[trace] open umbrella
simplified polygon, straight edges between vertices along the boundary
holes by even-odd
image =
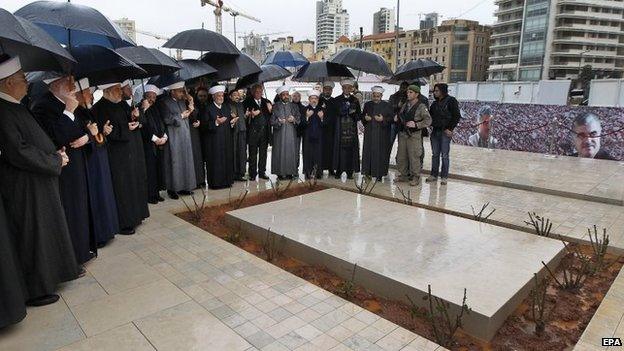
[[[133,62],[146,71],[151,76],[160,75],[174,72],[180,69],[182,67],[173,59],[156,49],[152,49],[141,46],[136,46],[134,47],[125,47],[116,49],[115,51]]]
[[[77,46],[82,44],[103,46],[113,48],[136,45],[118,26],[96,10],[90,7],[69,2],[61,1],[35,1],[17,10],[15,14],[33,22],[43,29],[60,43],[69,46]]]
[[[198,51],[223,54],[236,55],[241,53],[231,41],[221,34],[208,30],[202,28],[183,31],[175,35],[164,44],[163,47]]]
[[[292,75],[290,72],[284,68],[274,64],[268,64],[266,65],[261,65],[260,67],[262,71],[258,73],[256,73],[243,77],[238,80],[236,85],[236,89],[242,89],[257,83],[261,83],[280,80],[284,79]]]
[[[406,82],[411,85],[414,84],[419,86],[423,86],[428,84],[428,81],[424,78],[420,78],[404,80],[400,80],[394,79],[394,77],[391,78],[383,80],[384,83],[399,85],[404,82]]]
[[[181,67],[181,69],[172,73],[161,75],[157,77],[153,77],[149,82],[160,88],[173,84],[180,81],[186,81],[213,74],[216,72],[216,69],[203,61],[192,59],[178,60],[178,63]]]
[[[392,71],[384,59],[380,55],[357,48],[345,48],[333,55],[328,61],[328,62],[340,64],[365,72],[383,76],[392,76]]]
[[[74,75],[78,78],[88,77],[91,84],[96,85],[106,84],[116,82],[121,82],[127,79],[145,77],[147,76],[147,72],[130,60],[119,54],[113,50],[105,47],[93,45],[82,45],[73,47],[69,50],[79,63],[75,68]]]
[[[237,56],[211,53],[207,53],[202,56],[201,60],[207,63],[216,69],[217,71],[213,77],[216,81],[227,80],[234,78],[247,76],[248,75],[261,72],[261,68],[255,62],[251,57],[243,53]]]
[[[269,53],[265,59],[262,63],[262,65],[273,64],[286,68],[295,68],[309,63],[309,60],[299,53],[294,51],[274,51]]]
[[[407,80],[413,80],[419,78],[424,78],[442,72],[446,67],[440,64],[435,61],[428,59],[418,59],[416,60],[412,60],[400,66],[395,73],[392,78],[393,79],[398,81]]]
[[[76,62],[72,56],[57,42],[50,36],[40,28],[28,21],[12,14],[4,9],[0,9],[0,54],[5,53],[12,56],[19,55],[23,71],[45,70],[60,71],[68,72]]]
[[[354,78],[354,76],[346,66],[339,64],[321,61],[317,62],[312,62],[301,67],[297,73],[292,79],[293,81],[306,82],[336,81],[339,81],[346,78]]]

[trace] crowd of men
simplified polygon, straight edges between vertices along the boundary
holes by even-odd
[[[456,129],[454,142],[470,146],[555,154],[607,160],[624,160],[624,133],[620,130],[624,124],[624,111],[620,108],[605,107],[516,104],[461,101],[460,106],[463,117]]]
[[[231,187],[235,181],[254,181],[267,178],[267,148],[272,146],[270,171],[280,179],[298,177],[301,156],[305,177],[321,177],[325,171],[339,179],[344,173],[349,178],[359,171],[366,176],[381,178],[387,175],[391,148],[396,136],[399,141],[398,165],[401,175],[396,181],[409,181],[412,186],[420,185],[423,151],[423,134],[430,125],[434,165],[442,163],[441,171],[435,169],[426,181],[436,181],[439,175],[445,185],[448,174],[448,144],[460,117],[457,101],[448,95],[446,84],[435,85],[435,102],[430,106],[417,85],[405,85],[387,101],[383,100],[383,87],[372,88],[372,99],[363,105],[353,91],[354,81],[342,80],[340,96],[332,97],[335,83],[327,82],[309,94],[307,103],[301,102],[301,94],[282,86],[274,103],[263,97],[263,87],[259,83],[246,90],[228,89],[223,85],[186,87],[182,80],[161,89],[149,84],[136,86],[143,99],[134,101],[131,81],[91,86],[89,80],[58,74],[44,80],[47,91],[39,96],[28,96],[28,84],[18,57],[2,55],[0,59],[0,195],[0,255],[2,262],[0,269],[0,327],[17,322],[24,317],[26,305],[39,306],[56,302],[60,298],[55,292],[59,284],[85,275],[83,264],[97,256],[97,251],[117,235],[131,235],[150,214],[148,204],[164,201],[164,191],[173,200],[200,188],[220,189]],[[359,122],[364,126],[363,152],[360,159]],[[94,103],[93,92],[101,89],[102,97]]]

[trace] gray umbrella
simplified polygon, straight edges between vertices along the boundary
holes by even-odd
[[[284,68],[275,64],[269,64],[265,65],[261,65],[261,72],[252,74],[241,78],[237,81],[236,88],[237,89],[245,88],[254,84],[275,81],[284,79],[292,75],[292,73]]]
[[[241,54],[236,56],[211,53],[207,53],[202,56],[201,60],[209,64],[217,70],[216,74],[213,76],[215,80],[219,81],[233,79],[231,78],[243,77],[251,74],[258,73],[262,71],[260,67],[252,58],[245,54]]]
[[[177,34],[165,43],[162,47],[199,51],[211,53],[227,54],[232,55],[237,55],[241,53],[231,41],[221,34],[208,30],[202,28],[183,31]]]
[[[307,64],[301,68],[299,70],[292,80],[302,82],[339,81],[346,78],[354,78],[354,76],[346,66],[339,64],[328,62],[321,61],[317,62],[314,62]]]
[[[345,48],[333,55],[328,61],[328,62],[340,64],[368,73],[384,76],[392,76],[392,72],[389,66],[383,57],[375,53],[356,48]]]

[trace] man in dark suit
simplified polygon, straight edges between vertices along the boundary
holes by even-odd
[[[251,111],[247,121],[247,136],[249,156],[249,179],[253,181],[257,175],[262,179],[268,179],[266,173],[267,151],[270,134],[270,128],[269,123],[273,107],[270,101],[262,96],[263,89],[259,83],[251,87],[251,95],[246,98],[244,102],[245,111]]]

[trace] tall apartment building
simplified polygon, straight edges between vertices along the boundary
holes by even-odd
[[[348,35],[349,31],[349,15],[346,10],[342,8],[342,0],[319,0],[316,4],[316,49],[321,50],[325,49],[343,35]]]
[[[129,19],[124,17],[124,18],[112,21],[117,24],[124,32],[125,33],[136,43],[136,24],[134,20],[129,20]]]
[[[432,82],[484,81],[487,77],[489,47],[491,27],[482,25],[475,21],[457,19],[443,21],[440,25],[434,28],[403,31],[399,32],[398,64],[401,65],[413,59],[424,58],[431,59],[447,67],[443,72],[432,77]],[[394,32],[363,36],[362,45],[363,49],[374,52],[382,56],[388,63],[393,71],[397,69],[395,51],[396,36]],[[335,42],[336,47],[355,47],[359,46],[359,40]]]
[[[420,20],[420,24],[419,29],[429,29],[434,28],[438,26],[438,17],[439,17],[438,13],[434,12],[430,13],[424,14],[424,20]]]
[[[373,35],[383,33],[394,32],[396,23],[395,16],[395,10],[381,7],[379,11],[373,14]]]
[[[260,63],[265,59],[268,47],[270,43],[268,36],[262,36],[251,32],[243,37],[243,45],[242,52],[248,55],[253,58],[255,62]]]
[[[498,9],[494,14],[499,18],[493,27],[488,80],[528,80],[551,79],[569,79],[577,77],[582,66],[591,65],[599,78],[621,77],[624,70],[624,2],[620,0],[497,0]]]

